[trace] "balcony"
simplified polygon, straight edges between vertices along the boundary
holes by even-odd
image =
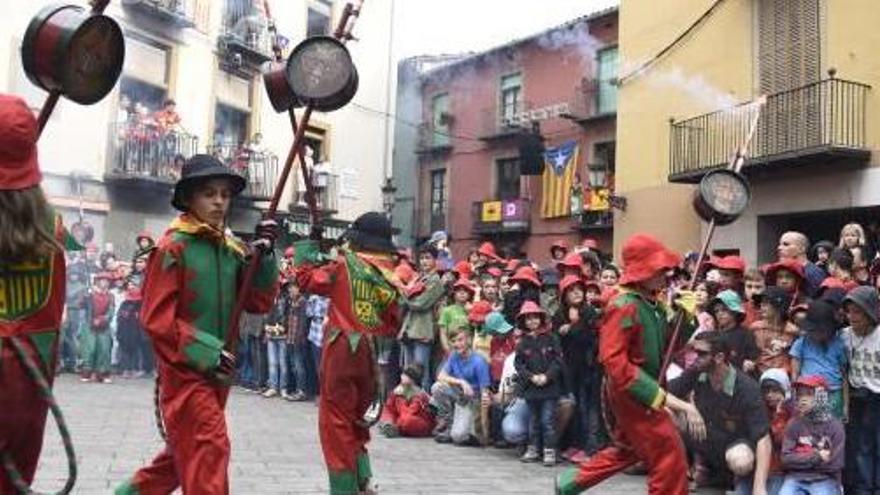
[[[527,102],[516,108],[503,109],[495,106],[483,109],[481,128],[479,135],[480,139],[487,142],[514,137],[531,128],[531,124],[528,117],[530,105]]]
[[[269,151],[251,149],[246,146],[239,145],[232,143],[220,143],[208,147],[207,152],[218,158],[233,170],[242,175],[247,181],[247,186],[241,194],[241,198],[253,201],[267,201],[271,199],[277,179],[279,171],[278,157]]]
[[[220,51],[223,56],[222,64],[226,70],[239,71],[246,69],[257,69],[262,64],[272,58],[271,41],[268,30],[268,20],[259,0],[226,0],[223,22],[218,40]]]
[[[167,25],[179,28],[190,28],[196,26],[196,16],[200,7],[200,0],[127,0],[122,2],[123,6],[155,20],[163,25]]]
[[[449,153],[453,147],[450,135],[450,130],[448,126],[442,128],[432,123],[421,123],[418,128],[418,138],[417,153],[421,155],[437,155]]]
[[[856,82],[832,78],[769,96],[760,116],[755,136],[747,152],[747,159],[743,171],[749,174],[790,166],[796,167],[810,165],[839,166],[865,165],[869,160],[870,150],[866,143],[866,97],[870,86]],[[728,110],[722,110],[670,124],[670,159],[669,182],[697,183],[706,172],[726,166],[735,150],[745,140],[754,106],[744,105]]]
[[[154,124],[127,122],[111,124],[109,130],[108,168],[104,178],[113,183],[139,183],[152,184],[160,188],[170,190],[171,185],[179,178],[183,163],[187,159],[198,152],[198,137],[183,132],[171,131],[164,132]]]
[[[331,216],[337,212],[339,208],[339,176],[334,174],[324,173],[315,174],[315,188],[317,204],[318,209],[327,217]],[[293,191],[293,195],[290,207],[291,211],[308,211],[305,190],[303,187],[299,187]]]
[[[472,204],[473,233],[479,235],[518,233],[530,233],[531,204],[529,200],[521,199],[477,201]]]
[[[613,219],[614,215],[612,210],[607,210],[603,211],[585,211],[578,215],[577,224],[574,229],[584,233],[605,230],[609,230],[613,228]]]
[[[567,105],[567,109],[560,114],[561,117],[571,120],[585,127],[600,123],[609,121],[616,118],[616,99],[606,92],[600,92],[600,80],[584,78],[578,86]]]

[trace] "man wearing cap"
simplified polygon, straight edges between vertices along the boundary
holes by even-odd
[[[324,328],[320,372],[319,432],[325,461],[328,470],[331,495],[372,493],[369,483],[372,473],[366,446],[370,436],[365,414],[379,401],[378,374],[373,337],[395,337],[401,322],[398,298],[403,286],[394,273],[394,256],[396,248],[392,240],[393,229],[386,216],[377,212],[368,212],[357,218],[344,236],[349,243],[334,256],[323,254],[317,241],[307,240],[296,242],[297,283],[306,292],[329,297],[327,322]]]
[[[186,162],[172,198],[172,205],[181,212],[158,242],[148,261],[142,297],[141,325],[152,340],[157,357],[158,404],[167,438],[165,448],[154,460],[117,489],[115,493],[145,495],[170,493],[180,487],[184,493],[224,494],[229,492],[228,471],[230,448],[224,411],[236,362],[228,329],[239,323],[230,321],[239,288],[239,280],[250,259],[259,249],[262,253],[258,270],[247,293],[243,308],[250,313],[265,313],[270,309],[278,293],[278,268],[273,249],[278,226],[273,220],[264,220],[258,225],[254,241],[248,246],[227,229],[226,218],[233,197],[245,188],[245,180],[210,155],[195,155]]]
[[[0,469],[0,494],[18,493],[33,481],[41,450],[48,407],[44,394],[51,391],[41,389],[29,373],[24,360],[32,361],[51,387],[55,372],[59,335],[66,292],[65,249],[81,249],[61,224],[61,217],[52,210],[43,193],[37,153],[38,126],[33,113],[24,101],[14,96],[0,94],[0,224],[9,229],[0,235],[0,360],[0,454],[7,455],[18,472],[20,485],[16,486],[6,469]],[[32,287],[31,297],[16,297],[12,288],[26,286]]]
[[[843,329],[841,335],[850,362],[848,378],[850,392],[847,452],[847,466],[855,468],[848,492],[861,493],[874,493],[880,491],[880,400],[880,333],[878,329],[880,305],[877,290],[872,287],[863,286],[850,291],[844,300],[844,306],[850,326]]]
[[[696,479],[698,486],[728,486],[732,474],[738,484],[745,482],[747,488],[751,488],[753,493],[764,493],[772,451],[772,442],[769,435],[770,426],[758,383],[748,375],[736,368],[730,360],[731,347],[729,340],[717,332],[705,332],[696,336],[692,344],[697,357],[696,363],[677,378],[668,383],[668,392],[679,397],[689,397],[692,393],[694,402],[705,422],[705,436],[683,432],[685,441],[698,457]]]
[[[563,472],[557,480],[557,493],[568,495],[582,492],[641,460],[648,468],[648,492],[652,495],[683,495],[688,493],[686,456],[679,434],[671,418],[664,411],[664,407],[685,415],[689,428],[694,434],[705,433],[705,425],[695,406],[667,393],[659,384],[664,351],[672,332],[671,325],[667,325],[667,309],[658,300],[658,296],[667,286],[667,274],[680,263],[679,257],[650,235],[638,234],[627,240],[622,249],[622,259],[625,267],[620,291],[607,305],[599,333],[599,359],[605,369],[607,410],[613,417],[611,435],[614,440],[612,445],[599,451],[587,462]],[[681,337],[685,340],[690,332],[685,331]]]

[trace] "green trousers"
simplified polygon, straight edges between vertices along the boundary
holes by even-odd
[[[82,369],[83,373],[92,372],[102,374],[110,373],[112,342],[112,337],[109,329],[97,331],[89,329],[81,333],[80,351],[83,363]]]

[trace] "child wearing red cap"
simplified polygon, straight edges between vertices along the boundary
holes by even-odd
[[[74,249],[78,247],[46,200],[42,189],[37,153],[38,126],[33,114],[24,101],[17,97],[0,94],[0,223],[5,229],[0,237],[0,311],[0,433],[0,450],[9,456],[24,486],[15,484],[6,469],[0,470],[0,494],[18,493],[33,481],[42,446],[48,402],[43,395],[51,391],[43,389],[29,372],[25,361],[31,361],[50,387],[53,381],[66,287],[65,249]],[[12,287],[31,287],[29,297],[15,297]]]
[[[786,428],[782,446],[781,460],[785,475],[785,480],[780,490],[780,495],[791,495],[805,493],[819,495],[840,494],[841,478],[845,456],[844,451],[845,433],[841,421],[833,416],[829,402],[827,385],[825,379],[818,375],[806,375],[799,378],[794,384],[797,408],[799,415],[792,419]]]
[[[557,433],[555,425],[558,399],[563,393],[563,374],[562,351],[557,337],[551,331],[546,313],[535,302],[527,301],[523,305],[517,320],[518,327],[524,332],[516,348],[516,355],[514,363],[520,386],[520,396],[524,398],[528,404],[530,416],[528,447],[520,460],[524,462],[535,462],[541,459],[540,449],[543,445],[543,465],[552,466],[556,464]]]
[[[469,324],[468,319],[468,307],[475,295],[475,289],[469,280],[465,279],[461,279],[452,286],[453,302],[440,310],[438,321],[441,345],[445,355],[449,354],[451,350],[450,339],[449,333],[454,329],[459,328],[467,328]]]

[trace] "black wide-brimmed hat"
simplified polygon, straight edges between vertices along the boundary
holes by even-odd
[[[224,178],[230,181],[233,195],[238,195],[246,186],[246,180],[242,176],[228,168],[219,160],[211,155],[203,154],[196,154],[189,159],[183,164],[180,180],[176,183],[172,200],[172,206],[181,211],[188,210],[184,204],[184,199],[187,189],[198,182],[213,178]]]
[[[397,249],[392,239],[394,230],[388,218],[384,214],[376,212],[368,212],[358,217],[344,235],[345,239],[349,240],[352,244],[359,248],[372,251],[391,253],[396,253]]]

